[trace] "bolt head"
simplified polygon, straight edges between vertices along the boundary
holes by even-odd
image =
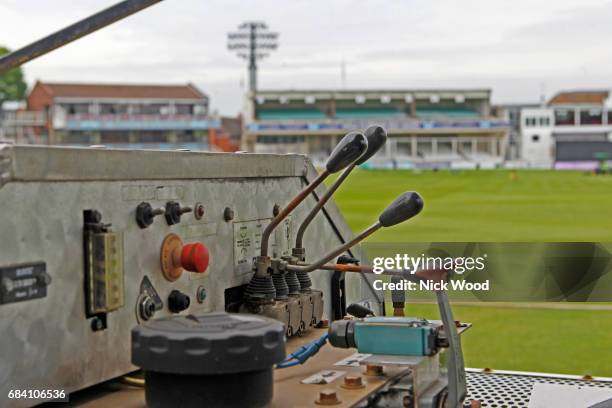
[[[365,386],[361,376],[359,375],[349,374],[344,377],[344,381],[343,388],[351,389],[355,389],[362,388]]]
[[[340,404],[341,401],[339,399],[335,390],[329,389],[325,389],[321,391],[320,390],[318,399],[314,402],[320,405],[335,405]]]
[[[367,365],[366,366],[366,375],[371,376],[380,376],[384,374],[383,366],[379,365],[375,365],[369,364]]]

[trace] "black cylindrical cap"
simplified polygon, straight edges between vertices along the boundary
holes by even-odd
[[[338,172],[361,157],[365,152],[368,146],[367,140],[363,134],[359,132],[351,132],[345,135],[332,152],[326,164],[326,169],[331,173]]]
[[[382,146],[386,143],[387,137],[387,133],[385,129],[381,126],[375,125],[367,128],[364,134],[367,140],[368,146],[366,152],[354,163],[357,165],[363,164],[379,151]]]
[[[391,203],[383,212],[380,216],[379,219],[380,224],[384,227],[389,227],[405,221],[419,214],[423,208],[424,204],[422,197],[416,192],[405,192]]]
[[[132,329],[132,363],[148,371],[177,374],[202,375],[212,375],[247,372],[268,369],[285,358],[285,331],[282,323],[262,316],[246,314],[231,314],[223,312],[216,312],[199,315],[175,316],[151,320]]]
[[[354,335],[354,331],[355,321],[351,320],[337,320],[332,322],[328,331],[328,340],[331,345],[335,347],[342,348],[353,348],[357,346],[355,340]]]

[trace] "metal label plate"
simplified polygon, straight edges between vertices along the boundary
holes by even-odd
[[[258,255],[261,248],[261,237],[264,227],[269,223],[270,219],[257,220],[238,222],[234,222],[233,226],[234,248],[234,265],[236,273],[242,275],[250,272],[253,264],[253,258]]]
[[[46,273],[46,264],[43,262],[30,263],[0,267],[0,304],[4,304],[17,302],[46,297],[47,293],[48,276]]]

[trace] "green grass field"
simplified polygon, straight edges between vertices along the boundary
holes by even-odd
[[[526,171],[472,171],[452,172],[374,171],[358,170],[348,179],[335,196],[336,202],[354,231],[358,231],[374,222],[381,211],[401,192],[411,190],[420,192],[425,202],[424,210],[418,217],[394,228],[383,229],[370,238],[368,242],[450,241],[537,242],[548,241],[612,241],[612,177],[592,175],[580,172]],[[472,322],[475,326],[462,338],[467,367],[486,367],[501,369],[573,374],[588,374],[612,377],[612,310],[581,310],[581,304],[574,304],[576,310],[558,310],[535,307],[530,309],[525,308],[457,305],[454,309],[456,319]],[[407,314],[422,317],[437,317],[436,305],[408,304]]]
[[[353,229],[359,230],[373,223],[386,205],[402,192],[410,190],[417,191],[423,196],[425,204],[423,212],[417,217],[399,226],[383,230],[371,237],[370,242],[427,241],[503,241],[507,242],[560,241],[592,241],[607,242],[612,241],[612,176],[596,176],[581,172],[527,171],[470,171],[456,172],[370,171],[360,170],[354,172],[335,195],[336,201]]]

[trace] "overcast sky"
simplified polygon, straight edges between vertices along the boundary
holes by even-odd
[[[346,88],[397,88],[492,87],[494,102],[537,102],[542,94],[549,97],[560,89],[579,88],[612,88],[612,2],[594,0],[300,0],[166,0],[23,66],[29,84],[36,80],[85,82],[194,83],[210,95],[213,108],[226,115],[241,111],[247,75],[245,63],[226,49],[226,33],[245,20],[265,20],[272,30],[280,33],[280,48],[260,64],[260,89],[281,88],[342,88],[341,64],[346,61]],[[116,0],[0,0],[0,45],[17,48],[112,4]]]

